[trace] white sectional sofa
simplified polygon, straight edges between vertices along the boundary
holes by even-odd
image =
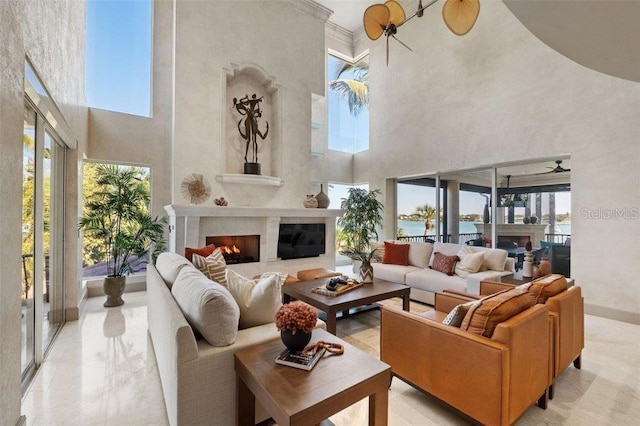
[[[279,339],[280,335],[273,322],[239,330],[230,340],[226,335],[220,338],[227,339],[226,346],[213,346],[201,337],[196,338],[196,334],[183,313],[170,288],[180,280],[200,281],[209,280],[185,258],[175,253],[161,253],[155,266],[151,263],[147,265],[148,326],[157,362],[169,422],[171,426],[202,425],[235,425],[236,379],[234,365],[234,353],[247,347]],[[256,423],[269,417],[264,409],[256,403]],[[182,284],[182,294],[194,288]],[[325,324],[318,319],[318,327],[325,328]]]
[[[408,266],[373,262],[374,277],[394,282],[408,284],[411,288],[410,298],[414,300],[433,305],[434,301],[434,294],[445,289],[453,289],[479,295],[480,280],[499,280],[499,277],[512,274],[515,266],[514,259],[508,257],[506,250],[471,246],[449,243],[428,243],[395,241],[396,244],[409,244]],[[438,252],[448,256],[457,255],[464,246],[466,250],[477,252],[481,251],[485,253],[483,264],[478,272],[470,273],[465,277],[455,274],[450,276],[432,269],[428,266],[432,263],[433,253]]]

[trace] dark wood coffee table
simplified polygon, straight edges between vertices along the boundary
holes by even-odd
[[[323,330],[319,329],[313,331],[311,343],[321,340],[338,343],[344,345],[344,354],[339,356],[324,356],[310,372],[274,363],[276,356],[285,348],[280,340],[253,346],[235,353],[234,358],[237,381],[236,425],[255,425],[255,400],[259,402],[279,425],[314,425],[319,424],[330,416],[369,396],[369,425],[386,425],[388,420],[388,394],[391,377],[390,366]]]
[[[311,292],[314,287],[326,285],[330,278],[295,283],[283,287],[283,302],[287,303],[293,299],[301,300],[326,313],[327,331],[336,335],[336,321],[338,313],[349,314],[349,309],[372,304],[379,301],[400,296],[403,300],[403,310],[409,311],[410,287],[406,285],[374,278],[373,283],[365,284],[358,288],[341,295],[333,297]]]

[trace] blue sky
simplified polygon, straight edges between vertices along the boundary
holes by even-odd
[[[89,106],[143,116],[150,116],[151,24],[151,0],[86,0],[86,95]]]

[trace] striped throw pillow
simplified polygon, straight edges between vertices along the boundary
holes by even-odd
[[[226,269],[226,263],[220,249],[216,248],[209,256],[205,257],[194,253],[193,256],[192,262],[196,268],[202,272],[207,278],[224,286],[228,286],[225,275]]]

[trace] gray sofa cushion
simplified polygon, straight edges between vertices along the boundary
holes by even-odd
[[[223,286],[208,279],[193,266],[187,266],[182,268],[171,289],[172,295],[189,323],[195,329],[213,346],[226,346],[234,343],[237,337],[240,314],[239,308],[230,292]]]

